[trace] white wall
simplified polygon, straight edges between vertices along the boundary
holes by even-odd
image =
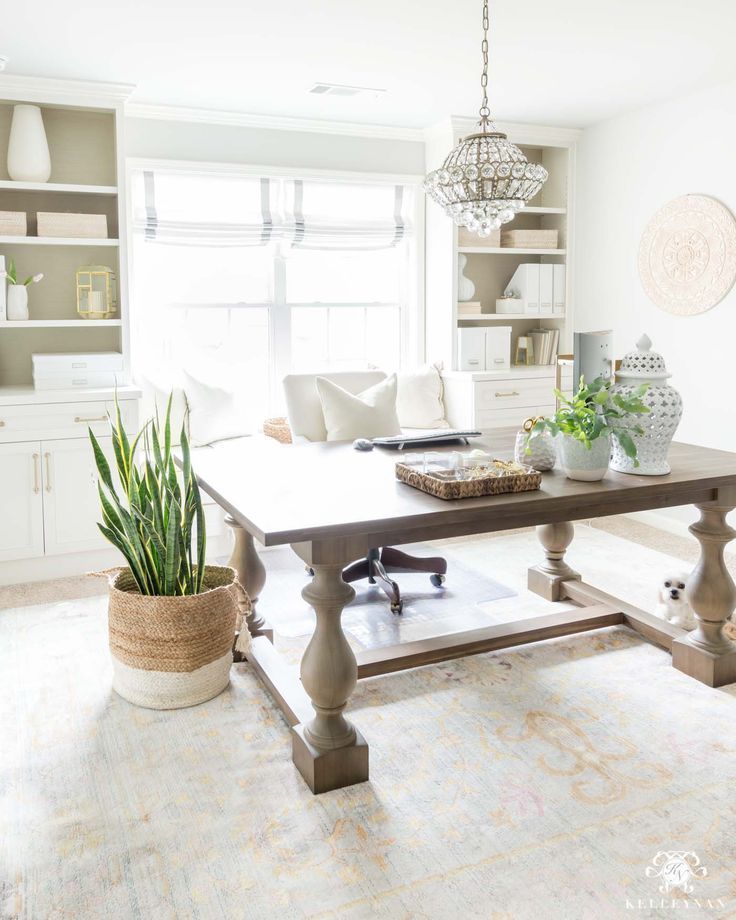
[[[424,146],[422,142],[307,132],[297,132],[249,127],[138,118],[125,118],[125,154],[130,157],[233,163],[286,167],[410,175],[422,175],[424,171]]]
[[[575,282],[575,320],[577,331],[613,328],[617,357],[632,349],[642,331],[651,336],[654,350],[662,353],[684,401],[683,419],[676,436],[678,440],[736,452],[736,287],[713,309],[696,317],[674,317],[657,308],[645,295],[638,276],[637,255],[641,234],[651,215],[671,198],[691,192],[716,197],[736,214],[736,82],[661,104],[648,107],[586,129],[578,146]],[[680,520],[693,517],[689,512],[672,514]]]

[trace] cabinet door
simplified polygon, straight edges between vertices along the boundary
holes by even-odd
[[[85,437],[42,442],[43,497],[46,555],[52,555],[98,549],[109,546],[97,527],[97,523],[101,518],[97,488],[97,472],[91,445]],[[112,464],[112,438],[98,438],[103,450]]]
[[[0,560],[4,561],[42,556],[44,551],[41,457],[41,446],[39,441],[0,445]]]

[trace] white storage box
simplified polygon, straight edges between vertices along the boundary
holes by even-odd
[[[519,298],[500,298],[495,301],[497,314],[519,314],[524,313],[525,302]]]
[[[0,211],[0,236],[27,236],[27,220],[25,212],[5,211]]]
[[[96,238],[105,239],[108,235],[106,214],[80,214],[56,212],[37,212],[37,232],[39,237],[80,238]]]
[[[99,353],[60,353],[32,354],[32,363],[34,376],[68,376],[82,374],[89,372],[123,372],[123,354],[116,352],[101,352]]]
[[[486,350],[485,341],[485,328],[464,327],[458,329],[458,365],[460,370],[467,371],[485,371]]]
[[[512,326],[493,326],[485,330],[486,370],[491,371],[510,369],[511,340]]]
[[[124,382],[123,375],[124,367],[122,354],[117,352],[66,354],[61,353],[39,354],[32,354],[32,366],[34,386],[36,390],[48,390],[113,387]]]
[[[122,372],[82,372],[77,375],[70,374],[42,377],[34,376],[33,381],[35,390],[59,390],[93,388],[111,388],[123,383]]]

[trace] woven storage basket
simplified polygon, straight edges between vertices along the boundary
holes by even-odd
[[[539,229],[525,230],[515,230],[505,231],[501,233],[501,246],[505,248],[545,248],[554,249],[558,248],[559,234],[558,230]]]
[[[236,623],[238,617],[240,589],[233,568],[207,565],[204,582],[206,590],[197,595],[179,596],[147,596],[140,594],[129,568],[121,570],[111,579],[109,593],[109,641],[113,664],[113,689],[132,704],[155,709],[172,709],[196,705],[217,696],[228,685]]]
[[[263,431],[264,435],[273,438],[281,443],[286,444],[292,443],[292,434],[287,419],[283,417],[267,418],[263,424]]]
[[[0,211],[0,236],[27,236],[27,217],[25,212]]]
[[[96,238],[105,239],[108,235],[106,214],[80,214],[61,212],[37,212],[37,232],[39,237],[76,238]]]

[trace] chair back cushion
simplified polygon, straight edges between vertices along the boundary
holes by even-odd
[[[327,441],[342,441],[363,438],[385,437],[400,434],[401,430],[396,410],[397,374],[392,375],[357,394],[353,394],[337,384],[323,377],[316,377],[316,384],[321,402],[327,434]]]
[[[293,374],[285,377],[283,382],[289,423],[294,439],[305,438],[310,441],[327,441],[327,431],[321,402],[317,387],[315,374]],[[387,378],[382,371],[356,371],[354,372],[338,372],[319,375],[324,379],[334,383],[351,394],[357,394]]]

